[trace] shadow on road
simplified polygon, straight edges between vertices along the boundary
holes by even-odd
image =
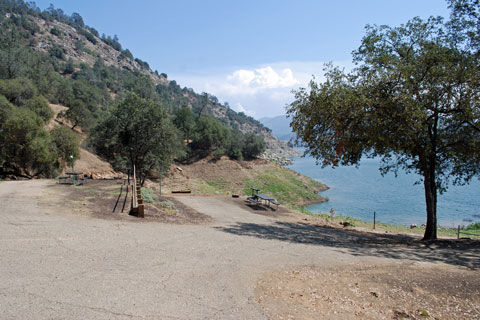
[[[300,223],[277,222],[272,225],[264,225],[249,223],[239,223],[232,226],[215,228],[221,231],[241,236],[250,236],[263,239],[278,240],[293,243],[316,245],[340,249],[354,256],[373,256],[397,259],[408,259],[420,261],[439,262],[476,269],[480,268],[480,241],[468,240],[441,240],[434,242],[427,242],[421,241],[417,238],[405,235],[382,234],[340,229],[324,226],[313,225]]]

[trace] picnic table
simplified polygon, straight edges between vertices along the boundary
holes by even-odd
[[[58,178],[60,184],[73,184],[80,185],[84,183],[85,179],[82,177],[83,173],[79,172],[65,172],[65,175],[67,176],[62,176]]]
[[[270,204],[273,204],[277,206],[278,208],[279,203],[272,197],[262,193],[258,193],[254,195],[263,203],[263,201],[265,201],[265,205],[268,205],[270,208]]]
[[[270,204],[275,204],[277,209],[279,204],[274,198],[263,193],[258,193],[259,189],[254,188],[250,188],[252,189],[252,196],[247,198],[247,202],[248,201],[257,205],[264,205],[270,207],[271,207]],[[256,191],[256,193],[253,192]]]

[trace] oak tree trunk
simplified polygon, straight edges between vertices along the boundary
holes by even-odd
[[[433,240],[437,239],[437,189],[435,179],[435,167],[431,167],[424,171],[424,183],[426,206],[427,216],[427,220],[426,227],[424,235],[423,240]]]

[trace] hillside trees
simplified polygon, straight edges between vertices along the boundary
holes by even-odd
[[[44,124],[53,114],[47,102],[64,105],[68,108],[64,114],[71,122],[73,128],[80,126],[86,134],[113,104],[125,98],[130,90],[143,98],[163,106],[170,115],[177,116],[176,112],[180,106],[185,105],[187,111],[210,117],[207,121],[218,135],[210,147],[206,147],[197,139],[198,150],[189,145],[177,147],[182,152],[188,151],[189,156],[214,153],[217,157],[226,154],[237,159],[243,158],[244,136],[238,131],[235,136],[239,138],[234,141],[228,137],[233,135],[232,131],[226,126],[235,127],[237,121],[255,126],[260,125],[255,119],[238,116],[233,110],[228,110],[226,118],[219,121],[212,116],[212,108],[221,108],[217,98],[206,94],[202,95],[195,93],[193,89],[181,88],[175,81],[154,83],[154,79],[148,75],[150,67],[146,62],[136,59],[140,67],[133,70],[115,65],[105,65],[103,58],[99,55],[93,66],[78,62],[78,57],[84,54],[98,52],[87,50],[85,41],[94,43],[100,39],[97,31],[85,25],[81,16],[75,13],[70,16],[60,9],[51,6],[43,12],[33,3],[26,3],[21,0],[0,0],[0,93],[13,108],[11,122],[18,119],[13,113],[24,112],[26,117],[32,120],[25,123],[34,123],[38,120]],[[202,130],[209,131],[202,121],[197,122],[195,114],[190,114],[190,118],[181,125],[175,122],[185,138],[189,139]],[[33,17],[45,20],[53,34],[43,34],[53,40],[62,37],[62,43],[48,42],[41,49],[34,36],[40,29]],[[122,48],[117,37],[101,37],[120,52],[119,59],[125,58],[134,59],[130,51]],[[66,36],[69,32],[61,24],[51,23],[55,20],[72,26],[83,36],[71,38]],[[67,56],[66,43],[72,41],[71,45],[76,49],[78,55]],[[45,135],[46,146],[55,145],[53,131]],[[45,170],[53,173],[59,165],[53,165],[52,169]],[[60,152],[52,147],[52,154]]]
[[[441,18],[431,18],[426,21],[416,18],[397,28],[385,26],[368,26],[360,47],[354,54],[354,61],[360,66],[347,74],[337,68],[327,67],[326,82],[320,84],[312,80],[308,91],[302,88],[296,92],[294,102],[289,106],[288,113],[292,118],[291,126],[306,147],[307,152],[325,165],[358,165],[362,156],[382,158],[382,173],[401,169],[418,174],[424,186],[427,218],[424,240],[432,240],[437,238],[437,194],[446,191],[449,181],[459,184],[467,183],[473,176],[480,174],[480,132],[474,128],[479,120],[478,104],[480,97],[480,84],[478,76],[478,59],[470,51],[463,49],[462,37],[456,37],[455,30],[447,29]]]
[[[41,176],[46,177],[50,177],[56,173],[57,169],[61,168],[61,161],[65,156],[65,152],[78,153],[78,139],[74,133],[64,134],[60,130],[56,129],[49,133],[45,130],[44,125],[52,116],[52,111],[47,112],[48,105],[45,105],[45,100],[40,96],[32,96],[30,99],[22,100],[13,99],[17,104],[10,103],[7,98],[0,93],[0,176],[16,176],[30,178]]]
[[[125,99],[111,109],[103,120],[102,119],[92,131],[91,142],[97,152],[110,161],[116,169],[127,170],[135,165],[137,172],[143,183],[150,170],[155,169],[162,173],[167,168],[176,152],[181,149],[181,144],[177,130],[172,123],[164,108],[159,104],[151,100],[141,98],[136,93],[129,93]]]

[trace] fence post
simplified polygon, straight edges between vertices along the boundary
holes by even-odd
[[[373,229],[377,228],[376,227],[376,213],[374,210],[373,224]]]
[[[460,239],[460,225],[458,225],[457,232],[457,239]]]

